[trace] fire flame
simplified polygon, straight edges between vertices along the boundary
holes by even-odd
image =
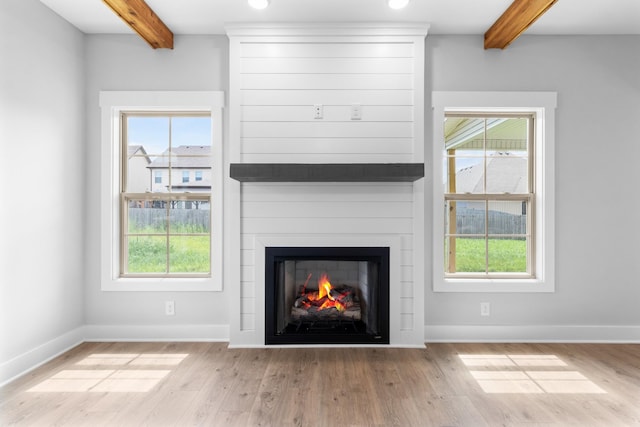
[[[318,292],[311,292],[306,294],[308,300],[312,302],[316,301],[319,302],[323,299],[326,299],[322,303],[318,308],[318,310],[328,309],[334,307],[339,311],[345,311],[346,307],[337,299],[331,294],[333,288],[326,273],[323,273],[318,281]]]

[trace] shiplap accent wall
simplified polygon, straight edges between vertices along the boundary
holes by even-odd
[[[228,161],[235,163],[375,163],[424,162],[424,41],[428,27],[414,25],[387,27],[355,25],[345,26],[304,26],[282,25],[265,27],[229,26],[230,50],[230,119]],[[228,252],[238,258],[228,266],[227,282],[233,291],[232,308],[231,345],[260,345],[264,343],[264,280],[255,243],[257,239],[289,236],[296,241],[305,236],[311,239],[347,238],[356,245],[372,236],[393,236],[399,242],[394,262],[398,278],[392,285],[391,344],[421,344],[423,335],[424,275],[421,258],[424,253],[424,187],[421,180],[414,183],[228,183],[227,214],[233,216]],[[352,105],[361,106],[361,120],[351,120]],[[314,107],[322,104],[323,119],[314,118]]]

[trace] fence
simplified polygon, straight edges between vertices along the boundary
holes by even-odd
[[[211,214],[211,210],[207,209],[192,209],[178,208],[174,209],[156,208],[128,208],[129,232],[165,231],[167,222],[167,212],[169,212],[169,221],[172,232],[193,233],[199,233],[208,232],[210,228]]]
[[[488,213],[488,234],[507,235],[525,235],[527,232],[527,215],[518,215],[497,211],[490,211]],[[456,234],[475,234],[484,235],[485,231],[485,211],[477,209],[458,208],[456,211]]]

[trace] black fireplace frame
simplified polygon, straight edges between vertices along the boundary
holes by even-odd
[[[276,345],[287,344],[291,345],[310,344],[390,344],[390,247],[356,247],[265,247],[265,345]],[[364,332],[348,332],[315,334],[288,332],[284,334],[277,333],[276,305],[277,293],[276,263],[286,260],[323,260],[366,261],[378,264],[378,281],[375,292],[378,301],[375,313],[377,317],[378,327],[376,333]]]

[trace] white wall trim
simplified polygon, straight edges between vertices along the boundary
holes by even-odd
[[[544,343],[640,343],[640,326],[630,325],[510,325],[506,326],[486,325],[425,325],[425,343],[489,342],[504,343],[512,342],[525,343],[539,342]]]
[[[126,342],[130,341],[159,342],[171,341],[180,342],[229,342],[230,325],[87,325],[79,327],[0,364],[0,387],[5,385],[85,342]],[[512,325],[508,326],[450,325],[425,325],[424,330],[424,343],[433,343],[486,342],[501,343],[515,342],[522,343],[627,343],[640,344],[640,326],[632,325]],[[423,345],[396,342],[389,345],[394,348],[422,348]],[[263,348],[263,345],[246,343],[229,345],[229,348]],[[285,348],[296,348],[290,345]]]
[[[171,341],[184,342],[229,342],[229,325],[86,325],[84,335],[85,341],[92,342],[102,341],[111,342],[123,342],[132,341],[155,342]]]
[[[429,29],[429,24],[420,22],[410,23],[378,23],[374,22],[368,23],[360,23],[356,22],[348,23],[291,23],[284,22],[280,23],[229,23],[225,25],[225,31],[229,37],[263,37],[314,36],[333,37],[356,36],[368,36],[372,37],[387,36],[413,36],[426,37]]]
[[[5,362],[0,365],[0,387],[22,376],[75,347],[84,341],[84,327],[79,327],[38,346]]]

